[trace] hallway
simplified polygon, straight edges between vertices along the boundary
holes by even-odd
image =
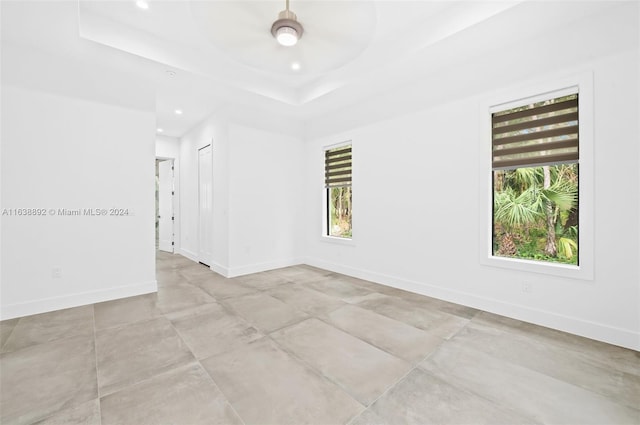
[[[383,424],[472,423],[501,424],[530,423],[631,424],[640,422],[640,359],[636,352],[307,266],[297,266],[229,279],[183,257],[160,252],[157,256],[158,293],[15,319],[2,322],[0,422],[7,425],[40,423],[107,424]]]

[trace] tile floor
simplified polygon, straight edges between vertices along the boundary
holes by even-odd
[[[157,254],[158,293],[0,322],[0,424],[183,424],[640,424],[640,353],[310,267],[297,266],[228,280],[178,255]]]

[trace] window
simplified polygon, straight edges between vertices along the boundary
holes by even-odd
[[[549,74],[540,80],[530,80],[526,84],[502,88],[488,95],[479,104],[481,139],[479,147],[478,188],[481,194],[478,214],[479,232],[479,260],[482,265],[509,269],[521,272],[545,274],[588,281],[593,280],[595,264],[594,223],[594,99],[592,70],[571,75],[563,74]],[[548,237],[551,241],[555,231],[556,255],[544,254]]]
[[[491,118],[493,207],[492,220],[492,256],[579,266],[580,262],[579,239],[579,126],[578,93],[571,93],[507,109],[494,111]]]
[[[326,221],[326,236],[336,237],[350,239],[352,236],[352,145],[343,145],[332,149],[325,150],[325,175],[326,209],[325,213]]]

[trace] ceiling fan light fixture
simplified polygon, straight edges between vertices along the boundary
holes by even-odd
[[[294,28],[286,26],[281,26],[276,31],[276,38],[279,43],[284,46],[292,46],[297,44],[298,38],[298,33]]]
[[[297,20],[297,15],[289,10],[289,2],[287,1],[286,10],[280,12],[277,19],[273,24],[271,28],[271,33],[282,46],[292,46],[296,44],[301,37],[304,31],[302,25]]]

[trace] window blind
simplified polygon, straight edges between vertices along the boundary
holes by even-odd
[[[325,151],[325,188],[342,187],[351,186],[352,176],[352,148],[350,145],[336,148]]]
[[[492,114],[492,166],[494,170],[501,169],[509,169],[578,162],[579,158],[578,105],[578,93]]]

